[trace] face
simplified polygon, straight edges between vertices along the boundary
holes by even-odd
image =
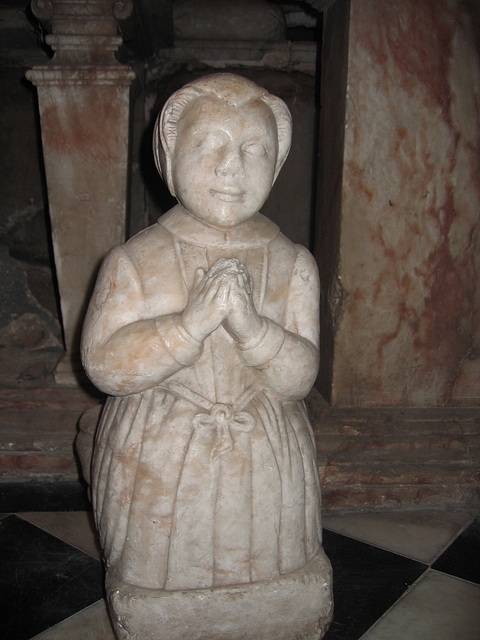
[[[277,155],[277,132],[275,120],[269,106],[258,100],[253,100],[237,108],[213,97],[201,97],[187,107],[180,121],[172,161],[172,180],[177,199],[189,212],[215,227],[233,227],[251,218],[258,212],[270,193],[274,178]]]

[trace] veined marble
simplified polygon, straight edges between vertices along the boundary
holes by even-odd
[[[334,403],[361,406],[479,404],[480,354],[480,257],[479,224],[480,200],[480,72],[478,38],[480,15],[478,4],[451,0],[394,1],[354,0],[351,5],[339,276],[346,301],[335,338],[332,398]]]

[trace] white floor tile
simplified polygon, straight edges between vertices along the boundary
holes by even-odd
[[[433,561],[464,525],[473,518],[466,512],[429,511],[379,512],[347,514],[329,514],[323,517],[323,526],[327,529],[400,554],[428,564]]]
[[[35,640],[115,640],[105,602],[101,600],[55,626],[40,634],[35,636]]]
[[[480,586],[434,571],[429,571],[376,625],[363,635],[361,640],[480,640]]]
[[[18,516],[80,550],[90,555],[99,559],[101,558],[101,552],[93,519],[93,514],[90,512],[31,512],[18,514]]]

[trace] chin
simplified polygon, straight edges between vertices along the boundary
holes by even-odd
[[[216,227],[228,228],[234,227],[250,220],[255,216],[257,212],[250,213],[243,212],[241,213],[228,211],[217,212],[204,217],[200,215],[206,223]]]

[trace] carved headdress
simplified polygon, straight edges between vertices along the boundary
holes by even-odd
[[[212,96],[218,99],[223,100],[233,107],[239,107],[253,100],[260,100],[268,106],[274,117],[277,129],[278,149],[274,178],[275,180],[287,157],[291,146],[292,128],[292,122],[291,115],[285,103],[279,98],[247,79],[238,75],[226,73],[220,73],[202,77],[187,84],[176,92],[169,98],[157,119],[155,126],[153,140],[153,147],[155,162],[159,172],[166,182],[170,190],[174,195],[171,173],[172,154],[174,150],[180,120],[187,106],[197,99],[203,96]]]

